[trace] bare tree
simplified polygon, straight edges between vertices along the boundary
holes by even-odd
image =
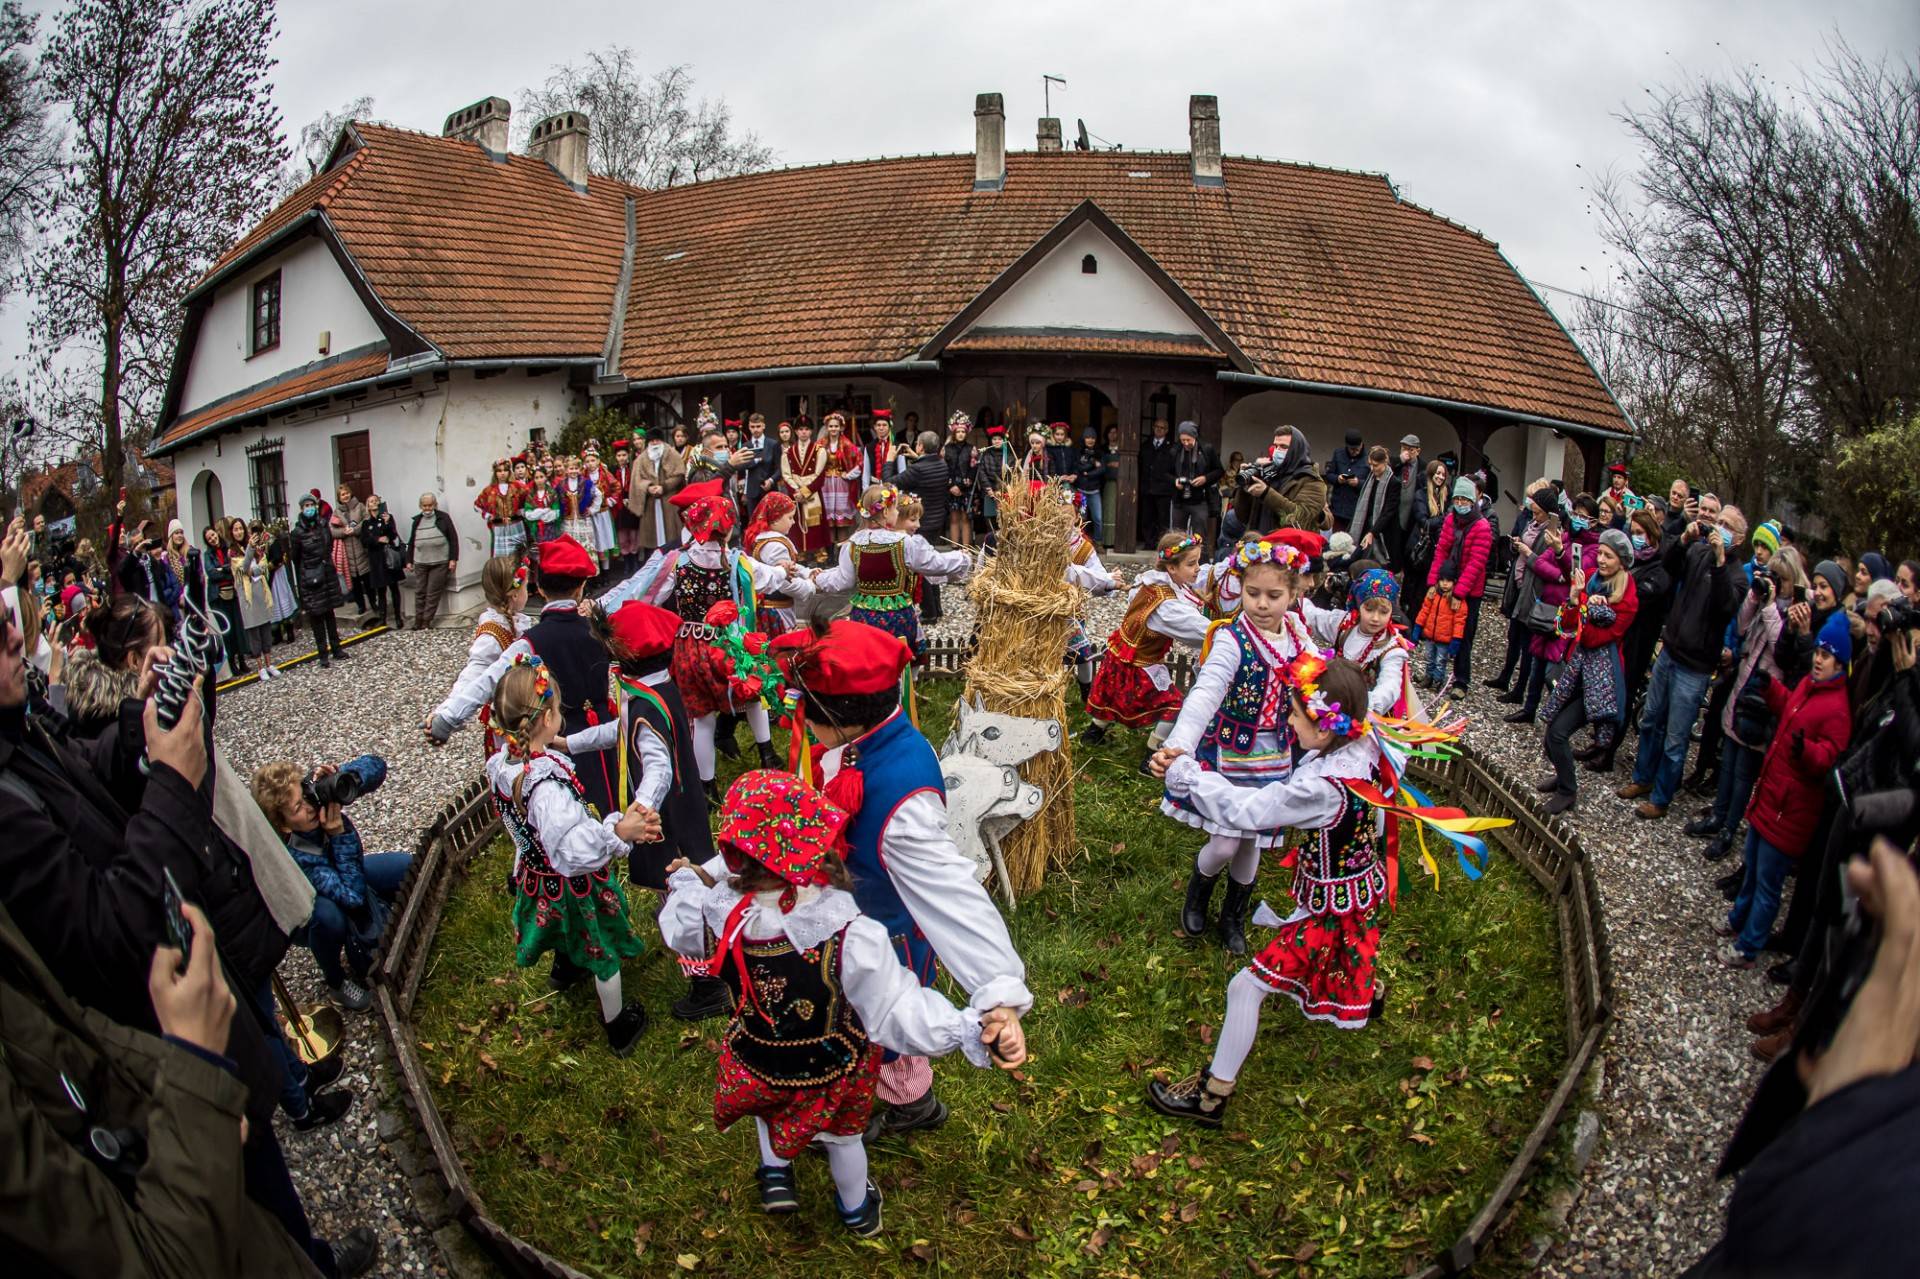
[[[72,117],[69,157],[53,189],[54,229],[31,271],[33,345],[45,375],[82,358],[98,369],[99,441],[108,492],[121,484],[123,433],[138,442],[149,428],[167,375],[186,290],[267,206],[277,168],[287,155],[268,83],[276,22],[273,0],[76,0],[50,39],[42,63],[48,92]]]
[[[36,20],[24,14],[13,0],[0,6],[0,273],[8,273],[6,284],[13,285],[9,270],[22,259],[31,239],[34,223],[33,207],[55,172],[57,152],[46,118],[46,107],[30,52]]]
[[[547,116],[572,109],[585,112],[590,118],[589,167],[593,173],[640,187],[664,188],[704,179],[766,169],[775,156],[751,131],[734,134],[730,109],[723,100],[691,101],[693,86],[691,66],[673,65],[647,78],[637,66],[632,49],[616,47],[589,53],[582,62],[554,67],[543,88],[522,92],[522,116],[527,126]]]
[[[307,123],[301,130],[290,161],[281,167],[273,199],[277,204],[320,173],[343,127],[355,121],[376,122],[373,113],[374,99],[369,95],[361,95]]]

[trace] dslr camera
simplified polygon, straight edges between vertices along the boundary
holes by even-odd
[[[379,788],[386,776],[387,766],[384,758],[371,754],[364,754],[347,761],[331,774],[310,774],[301,783],[303,797],[318,810],[332,804],[349,805],[358,798]]]
[[[1889,599],[1875,621],[1883,635],[1891,635],[1899,632],[1920,629],[1920,610],[1902,600]]]

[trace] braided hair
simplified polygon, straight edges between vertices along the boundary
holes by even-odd
[[[554,706],[555,690],[543,667],[536,662],[515,663],[501,678],[495,690],[491,724],[506,740],[509,756],[524,758],[531,754],[531,738],[545,716]],[[514,779],[512,799],[517,806],[522,803],[523,772]]]

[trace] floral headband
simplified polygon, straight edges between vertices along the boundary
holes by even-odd
[[[1351,583],[1349,590],[1349,601],[1355,608],[1374,599],[1387,599],[1390,603],[1398,601],[1400,585],[1389,571],[1381,568],[1368,569]]]
[[[889,484],[877,487],[879,491],[861,503],[861,512],[870,518],[879,518],[888,510],[897,506],[900,499],[900,491]]]
[[[1306,572],[1310,563],[1309,558],[1295,546],[1263,539],[1256,542],[1244,542],[1238,545],[1232,555],[1231,570],[1242,575],[1255,566],[1270,564],[1297,572]]]
[[[1296,658],[1286,669],[1286,681],[1314,721],[1320,728],[1341,738],[1352,737],[1355,731],[1355,720],[1338,702],[1330,700],[1319,686],[1319,680],[1328,668],[1327,658],[1309,650]]]
[[[1200,548],[1203,544],[1203,539],[1199,534],[1190,532],[1178,541],[1161,551],[1159,556],[1164,564],[1176,564],[1186,553]]]
[[[950,429],[957,426],[965,426],[970,428],[973,424],[971,416],[962,410],[955,410],[950,414],[947,424]]]
[[[534,692],[541,710],[551,703],[553,692],[550,670],[537,654],[525,652],[515,655],[512,666],[532,668],[534,675]],[[519,757],[529,755],[529,730],[508,730],[504,732],[509,756]]]

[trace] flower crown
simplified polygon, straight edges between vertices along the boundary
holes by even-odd
[[[1311,561],[1300,549],[1289,544],[1264,539],[1256,542],[1243,542],[1236,547],[1232,555],[1231,570],[1242,575],[1253,567],[1264,564],[1270,564],[1297,572],[1305,572]]]
[[[891,485],[881,485],[876,493],[861,503],[861,510],[867,517],[876,519],[880,517],[888,510],[897,506],[900,499],[900,491]]]
[[[1328,668],[1327,659],[1321,654],[1309,651],[1296,658],[1287,668],[1285,679],[1315,722],[1321,729],[1341,738],[1353,736],[1356,722],[1339,702],[1331,700],[1319,686],[1319,680]]]
[[[537,654],[524,652],[515,655],[512,666],[532,668],[534,675],[533,686],[539,709],[544,710],[552,699],[553,687],[549,668]],[[517,730],[507,728],[504,732],[509,754],[515,756],[528,755],[531,724],[537,720],[529,720],[528,728]]]
[[[963,410],[956,409],[950,415],[947,422],[948,428],[964,425],[970,428],[973,424],[971,416]]]
[[[529,565],[523,560],[517,564],[514,570],[514,581],[517,586],[526,586],[529,578]]]
[[[1160,558],[1164,564],[1176,564],[1187,552],[1200,548],[1203,544],[1203,538],[1197,533],[1189,532],[1178,540],[1161,551]]]

